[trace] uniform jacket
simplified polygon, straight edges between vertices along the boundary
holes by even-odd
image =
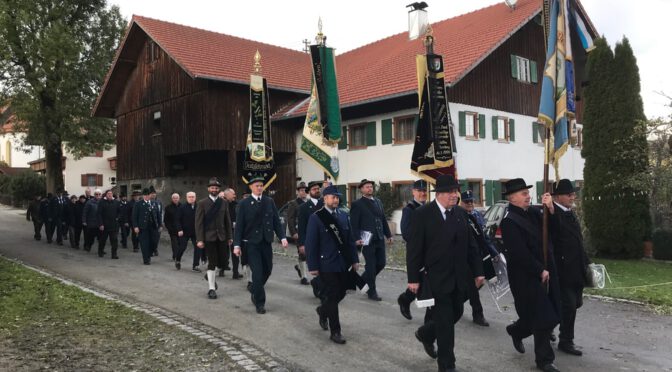
[[[78,200],[71,208],[72,213],[71,216],[71,226],[78,227],[76,228],[81,228],[82,226],[82,217],[86,202],[81,202]]]
[[[129,203],[130,202],[121,200],[119,201],[120,207],[120,212],[119,221],[121,227],[125,224],[130,223],[129,212]]]
[[[41,199],[39,207],[39,215],[41,219],[42,222],[45,223],[50,222],[51,220],[49,212],[49,199],[45,197],[45,198]]]
[[[155,204],[149,201],[140,200],[135,203],[133,207],[133,211],[132,224],[134,228],[136,227],[142,230],[151,228],[158,229],[160,225],[161,220],[159,211]]]
[[[176,222],[176,217],[177,211],[181,205],[181,203],[175,204],[171,202],[165,209],[163,219],[163,223],[169,234],[175,236],[179,230],[177,229]]]
[[[451,216],[445,220],[435,200],[416,209],[411,222],[411,233],[407,248],[407,274],[409,283],[420,283],[420,270],[424,267],[427,273],[427,281],[433,294],[446,294],[457,290],[466,293],[468,286],[467,280],[474,280],[468,277],[468,267],[475,278],[483,275],[483,270],[475,240],[468,224],[466,211],[458,206],[453,207]]]
[[[386,218],[384,215],[382,204],[378,198],[368,199],[370,198],[362,197],[352,203],[351,213],[351,223],[354,235],[358,241],[361,237],[361,231],[368,231],[372,233],[371,241],[380,240],[384,240],[385,237],[390,238],[392,237]]]
[[[306,233],[309,217],[316,211],[323,207],[323,199],[319,198],[317,204],[312,203],[314,202],[310,198],[298,208],[298,223],[297,227],[298,237],[297,245],[301,246],[305,245]]]
[[[129,224],[132,229],[133,227],[133,209],[136,203],[137,203],[134,199],[130,199],[128,202],[127,207],[127,221]]]
[[[258,244],[264,241],[272,244],[274,232],[280,240],[286,238],[280,222],[277,208],[272,198],[263,195],[261,203],[255,200],[252,195],[240,201],[238,208],[235,233],[234,242],[234,246],[240,246],[244,242],[248,242],[254,244]]]
[[[187,238],[196,237],[195,226],[196,206],[196,202],[192,205],[188,203],[185,203],[180,205],[180,206],[177,210],[175,223],[178,232],[183,230],[183,237]]]
[[[207,226],[205,226],[205,217],[209,210],[215,206],[215,203],[209,196],[197,202],[195,222],[196,241],[211,242],[219,240],[227,243],[232,237],[232,223],[229,214],[228,203],[223,198],[216,198],[216,202],[222,203],[214,221]]]
[[[97,208],[98,210],[99,199],[93,198],[87,201],[84,208],[82,215],[82,224],[89,228],[97,228],[100,226],[98,220],[98,215]]]
[[[561,286],[566,286],[574,288],[583,288],[585,283],[584,278],[586,266],[590,263],[584,248],[580,224],[574,212],[570,210],[564,211],[556,205],[554,209],[554,214],[551,214],[549,219],[554,251],[554,256],[560,282]]]
[[[29,205],[27,209],[27,212],[26,217],[28,221],[33,221],[39,223],[41,223],[42,219],[40,215],[40,206],[41,200],[32,200]]]
[[[55,196],[50,200],[49,207],[49,213],[51,220],[57,223],[61,223],[64,222],[64,211],[69,200],[68,200],[62,196]]]
[[[413,213],[421,204],[414,200],[411,200],[402,210],[402,215],[400,223],[400,228],[402,233],[402,237],[407,243],[410,239],[410,233],[411,217]]]
[[[297,198],[288,203],[287,212],[287,226],[291,235],[298,234],[298,210],[301,205],[305,203],[305,199]]]
[[[337,242],[327,229],[317,214],[313,213],[309,218],[306,233],[305,246],[307,266],[310,271],[331,272],[346,272],[349,268],[339,249],[339,246]],[[345,241],[344,252],[350,255],[348,262],[358,263],[358,254],[348,217],[345,213],[339,212],[336,218],[341,235]]]
[[[546,285],[541,284],[541,274],[544,269],[544,263],[542,245],[542,212],[537,208],[530,208],[526,211],[510,204],[507,213],[501,223],[504,254],[507,258],[508,277],[511,291],[513,295],[515,307],[521,321],[532,330],[539,330],[551,328],[559,323],[559,292],[558,281],[553,256],[552,237],[549,241],[547,269],[550,275],[549,292],[546,291]],[[513,213],[525,222],[529,229],[513,221]]]
[[[119,229],[119,219],[121,212],[120,204],[118,200],[101,199],[98,204],[97,212],[98,220],[98,226],[104,226],[106,231],[114,231]]]

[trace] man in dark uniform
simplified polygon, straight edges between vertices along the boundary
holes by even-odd
[[[232,188],[227,188],[224,192],[224,197],[228,204],[229,209],[229,213],[232,223],[232,227],[235,231],[236,221],[236,214],[238,202],[237,203],[235,190]],[[231,255],[232,269],[232,279],[237,280],[244,278],[239,271],[239,265],[241,262],[241,257],[236,256],[233,252],[233,246],[232,242],[229,246],[229,252],[226,253]],[[247,264],[247,261],[244,263]]]
[[[70,243],[71,248],[78,248],[78,242],[75,241],[75,227],[77,223],[76,215],[78,202],[78,197],[75,195],[71,195],[69,199],[66,210],[67,222],[68,229],[66,234]],[[81,224],[81,216],[80,214],[79,224]]]
[[[120,204],[120,215],[119,219],[120,229],[120,242],[123,249],[127,249],[128,238],[130,231],[130,223],[129,212],[130,206],[125,193],[121,193],[119,202]]]
[[[62,191],[58,191],[56,196],[52,197],[49,203],[50,228],[47,232],[47,238],[48,242],[51,242],[53,237],[54,231],[56,234],[56,243],[59,245],[63,245],[64,219],[64,209],[66,205],[66,201],[64,200]]]
[[[413,198],[402,210],[402,215],[400,223],[400,227],[404,241],[408,244],[410,237],[410,233],[411,217],[414,211],[419,207],[425,204],[427,199],[427,183],[423,180],[417,180],[413,183],[412,192]],[[410,305],[416,298],[415,293],[411,292],[407,287],[406,291],[399,295],[398,302],[402,316],[410,320],[413,318],[410,311]],[[429,309],[427,309],[425,319],[429,319]]]
[[[76,249],[80,249],[80,244],[83,228],[82,219],[83,213],[87,200],[85,195],[81,195],[77,201],[72,209],[73,210],[70,227],[71,242],[71,246]]]
[[[320,326],[324,330],[330,328],[331,334],[330,339],[337,344],[345,344],[346,340],[341,334],[341,330],[338,307],[339,302],[345,297],[348,278],[348,271],[351,267],[355,273],[358,267],[358,253],[347,215],[338,211],[339,201],[342,196],[335,186],[328,186],[323,191],[324,207],[310,216],[307,228],[305,243],[305,251],[309,269],[311,275],[322,277],[323,293],[321,304],[316,309]]]
[[[150,265],[154,246],[159,243],[154,241],[158,238],[158,233],[159,225],[161,220],[159,212],[150,198],[150,190],[146,187],[143,191],[143,200],[136,202],[133,208],[133,214],[132,223],[134,228],[134,232],[138,235],[140,247],[142,252],[143,262],[144,265]]]
[[[137,233],[135,233],[133,223],[133,209],[136,203],[140,202],[142,196],[140,191],[135,190],[132,194],[131,199],[128,205],[128,217],[131,239],[133,248],[133,252],[138,252],[139,248],[139,238]]]
[[[476,243],[470,229],[466,212],[457,205],[459,198],[459,183],[450,175],[441,175],[437,179],[435,200],[416,209],[412,216],[410,238],[407,250],[407,265],[408,287],[413,293],[418,293],[421,280],[423,286],[428,286],[435,302],[430,321],[419,328],[416,333],[416,338],[422,342],[426,350],[437,339],[438,371],[455,371],[454,338],[454,324],[462,317],[464,298],[472,279],[479,288],[484,282],[481,260],[478,254]],[[474,277],[468,279],[469,270]]]
[[[88,200],[85,205],[82,215],[82,224],[84,229],[84,249],[89,253],[95,239],[100,239],[100,234],[99,223],[97,215],[97,209],[103,192],[99,189],[94,190],[94,197]]]
[[[51,219],[49,211],[49,203],[53,196],[51,193],[47,193],[46,197],[42,198],[40,202],[39,213],[40,218],[44,226],[45,231],[45,235],[47,239],[47,243],[50,244],[52,241],[50,235],[50,230],[52,235],[53,235]]]
[[[351,220],[353,233],[358,242],[362,239],[362,232],[366,231],[370,233],[371,237],[368,245],[363,246],[362,251],[365,261],[365,271],[362,276],[368,286],[368,298],[375,301],[382,301],[377,292],[375,280],[377,275],[382,271],[386,264],[385,239],[387,238],[389,244],[392,244],[392,235],[385,216],[382,203],[379,199],[374,197],[374,182],[366,179],[360,182],[358,187],[363,196],[352,203],[351,214]]]
[[[278,211],[272,198],[262,195],[264,188],[264,177],[252,177],[248,184],[252,194],[240,202],[237,217],[234,242],[234,254],[241,256],[240,248],[243,243],[247,251],[252,277],[251,299],[256,308],[257,314],[264,314],[266,298],[264,286],[272,272],[272,250],[273,234],[275,233],[282,243],[283,248],[286,249],[288,244],[279,219]]]
[[[580,224],[573,210],[576,192],[571,182],[567,179],[562,179],[554,186],[553,198],[554,202],[549,204],[550,220],[554,251],[554,256],[558,272],[560,291],[561,309],[560,330],[558,346],[559,350],[572,355],[581,356],[583,352],[574,345],[574,327],[577,309],[582,306],[582,295],[585,282],[585,273],[590,261],[584,247]]]
[[[186,193],[186,203],[182,204],[177,210],[175,224],[176,222],[177,233],[179,241],[179,249],[175,261],[175,266],[177,270],[181,270],[181,259],[187,248],[188,242],[191,241],[194,249],[192,265],[192,271],[197,272],[201,272],[199,266],[201,259],[201,255],[204,254],[204,249],[199,249],[197,245],[195,227],[196,203],[196,193],[191,191]]]
[[[506,182],[504,194],[509,202],[508,211],[501,223],[504,254],[507,258],[509,284],[519,319],[505,329],[512,338],[515,349],[521,353],[526,352],[522,340],[534,334],[535,358],[537,368],[546,372],[560,371],[553,363],[555,357],[550,342],[550,334],[559,321],[559,290],[554,261],[551,241],[549,239],[547,260],[544,259],[542,236],[542,213],[539,209],[530,207],[530,198],[529,187],[521,177]],[[544,194],[541,201],[546,205],[553,202],[550,194]]]
[[[118,259],[117,253],[119,228],[119,217],[121,213],[120,205],[118,200],[114,199],[112,190],[107,190],[105,193],[105,198],[98,203],[97,213],[98,217],[98,223],[100,231],[98,253],[99,257],[103,257],[106,253],[104,249],[105,248],[106,240],[109,238],[111,246],[111,259]]]
[[[164,226],[168,232],[170,239],[171,243],[172,257],[173,261],[176,262],[176,257],[179,250],[179,238],[177,234],[178,230],[176,224],[176,217],[177,211],[181,205],[180,202],[180,195],[177,193],[173,193],[171,196],[171,202],[165,209],[163,221]]]
[[[160,235],[163,229],[162,225],[164,210],[163,206],[161,202],[157,197],[157,193],[154,187],[150,185],[149,190],[150,194],[149,195],[150,202],[152,203],[155,210],[159,217],[158,223],[159,225],[158,229],[154,232],[155,236],[152,240],[153,245],[152,248],[152,256],[158,256],[158,247],[160,240]]]
[[[308,197],[305,203],[300,206],[298,212],[297,232],[298,236],[297,241],[298,253],[305,255],[305,247],[306,231],[309,218],[311,214],[323,207],[323,201],[321,197],[321,191],[322,181],[311,181],[308,185]],[[319,297],[321,279],[317,276],[310,281],[315,297]]]
[[[297,186],[296,191],[297,197],[288,203],[287,212],[287,225],[290,235],[297,246],[298,256],[298,262],[294,267],[297,272],[300,279],[300,283],[304,285],[309,285],[306,275],[305,263],[306,259],[304,252],[303,254],[299,248],[298,239],[298,212],[301,205],[305,203],[307,196],[306,190],[307,188],[305,182],[300,182]]]
[[[33,222],[34,230],[34,239],[39,241],[41,238],[41,231],[43,223],[40,215],[40,211],[41,195],[35,195],[34,199],[30,203],[27,209],[26,219]]]

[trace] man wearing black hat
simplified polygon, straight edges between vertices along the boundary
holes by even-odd
[[[149,189],[150,195],[149,193],[150,201],[159,217],[159,225],[158,229],[154,232],[155,236],[152,241],[153,244],[152,249],[152,256],[158,256],[158,247],[160,240],[160,235],[162,231],[163,227],[162,221],[163,221],[164,210],[163,206],[161,202],[157,197],[157,193],[154,186],[150,185]]]
[[[363,196],[352,203],[351,214],[351,219],[353,234],[359,242],[363,238],[362,233],[365,231],[371,234],[369,243],[363,246],[362,251],[365,261],[365,271],[362,276],[368,286],[368,298],[375,301],[382,301],[377,292],[375,280],[377,275],[382,271],[386,264],[385,239],[392,245],[392,235],[385,216],[382,203],[379,199],[374,197],[374,182],[366,179],[360,182],[358,187]]]
[[[525,349],[522,340],[532,335],[534,336],[535,361],[538,369],[548,372],[559,371],[553,363],[555,357],[550,342],[550,334],[559,321],[559,290],[554,261],[551,241],[549,240],[547,258],[544,257],[542,235],[542,213],[539,209],[530,207],[531,197],[529,191],[530,186],[520,177],[506,182],[504,194],[509,202],[508,211],[501,223],[504,254],[507,258],[508,278],[516,309],[519,319],[505,329],[511,337],[514,347],[519,353],[524,353]],[[541,201],[546,205],[552,203],[551,194],[544,194]]]
[[[407,265],[408,287],[410,291],[417,294],[421,283],[430,290],[435,302],[430,321],[419,328],[416,333],[416,338],[422,342],[426,352],[433,350],[433,341],[437,340],[438,371],[455,371],[454,338],[454,324],[462,317],[464,300],[469,285],[468,281],[474,280],[476,286],[481,287],[484,281],[481,259],[478,254],[476,244],[467,221],[468,217],[465,211],[457,205],[460,195],[458,182],[450,175],[441,175],[437,179],[435,200],[416,209],[411,220],[411,234],[407,250]],[[473,278],[468,278],[468,267],[471,271]]]
[[[107,239],[109,238],[111,246],[111,259],[118,259],[117,253],[118,243],[117,237],[119,233],[119,217],[121,213],[120,205],[118,201],[114,199],[112,190],[107,190],[105,193],[105,197],[99,202],[97,210],[99,230],[100,228],[98,255],[102,258],[106,253],[104,249]]]
[[[120,206],[120,214],[119,218],[120,230],[120,242],[123,249],[127,249],[128,235],[129,237],[130,229],[129,209],[130,207],[128,202],[126,193],[121,193],[119,202]]]
[[[221,185],[216,178],[211,178],[208,184],[208,196],[197,203],[195,219],[195,224],[197,247],[201,249],[205,248],[208,259],[208,264],[207,271],[205,276],[208,282],[208,298],[213,299],[217,298],[216,292],[217,286],[216,281],[217,265],[224,262],[224,257],[228,250],[228,246],[232,237],[232,224],[228,207],[228,202],[222,198],[218,197]]]
[[[143,264],[150,265],[154,246],[158,244],[158,230],[160,225],[161,217],[158,210],[150,198],[150,192],[149,188],[145,188],[142,193],[143,199],[135,203],[133,209],[133,215],[132,222],[135,233],[138,237],[143,259]]]
[[[559,350],[572,355],[580,356],[583,352],[574,345],[574,326],[577,309],[582,306],[582,295],[585,282],[585,273],[590,261],[585,251],[580,224],[572,208],[576,197],[576,191],[570,180],[563,179],[554,185],[553,203],[549,203],[550,221],[554,251],[554,256],[558,271],[560,291],[561,309],[560,330],[558,346]]]
[[[133,248],[133,252],[138,252],[139,248],[139,239],[137,234],[135,233],[133,223],[133,210],[136,203],[139,203],[142,197],[142,192],[136,190],[132,192],[131,199],[128,204],[127,215],[127,220],[129,225],[131,240]]]
[[[413,198],[402,210],[402,215],[400,225],[402,237],[407,244],[410,239],[410,228],[412,215],[417,208],[425,204],[427,199],[427,182],[423,180],[417,180],[413,183],[412,192]],[[416,298],[415,293],[412,292],[407,288],[405,292],[399,295],[398,302],[402,316],[410,320],[413,318],[410,311],[410,305]],[[429,309],[427,309],[425,319],[427,320],[430,318],[431,314]]]
[[[82,223],[84,230],[84,250],[90,251],[94,240],[100,239],[100,232],[97,215],[97,211],[100,200],[102,197],[102,191],[99,189],[95,189],[94,193],[94,197],[88,200],[85,205],[82,214]]]
[[[40,214],[39,210],[40,210],[41,197],[38,193],[30,203],[27,210],[26,218],[28,222],[32,220],[34,227],[34,240],[41,240],[41,232],[43,224]]]
[[[234,254],[241,256],[241,245],[245,244],[252,276],[251,299],[256,308],[257,314],[264,314],[266,298],[264,286],[272,272],[272,245],[274,232],[281,241],[283,248],[287,248],[287,240],[279,219],[278,211],[272,198],[263,195],[264,177],[252,177],[248,184],[252,194],[240,202],[237,216],[234,243]]]
[[[299,249],[298,238],[298,212],[301,205],[305,203],[307,196],[306,190],[307,188],[305,182],[300,182],[297,186],[296,192],[298,197],[288,203],[287,212],[287,225],[291,236],[297,246],[298,256],[298,263],[294,267],[299,276],[301,284],[308,285],[308,281],[306,277],[305,262],[305,254]]]
[[[323,206],[323,201],[321,195],[321,189],[323,181],[311,181],[308,185],[308,197],[305,203],[299,207],[298,216],[298,223],[297,228],[298,236],[297,243],[299,254],[303,254],[305,259],[305,247],[306,231],[310,215],[311,215]],[[313,293],[318,298],[320,289],[320,277],[314,277],[310,282],[313,288]],[[305,278],[305,271],[303,275]]]
[[[347,340],[342,336],[338,309],[338,304],[345,296],[348,278],[348,270],[358,271],[358,255],[354,237],[346,214],[339,212],[338,207],[341,196],[335,186],[328,186],[323,191],[324,206],[309,217],[305,242],[305,249],[308,265],[311,275],[321,277],[323,294],[321,304],[316,308],[320,327],[324,330],[330,328],[331,334],[330,339],[337,344],[344,344]]]

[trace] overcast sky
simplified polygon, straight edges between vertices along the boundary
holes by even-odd
[[[108,0],[108,3],[119,5],[123,16],[130,20],[133,14],[159,19],[232,35],[298,50],[303,49],[302,39],[312,40],[316,34],[318,18],[322,17],[324,34],[328,37],[328,45],[336,48],[339,54],[397,33],[407,32],[407,11],[405,7],[412,0],[341,0],[337,1],[315,0],[274,1],[247,0],[243,1],[209,0],[171,1],[161,0]],[[672,110],[665,105],[670,102],[656,93],[663,91],[672,96],[672,74],[667,67],[672,61],[671,41],[672,27],[669,17],[672,12],[672,0],[629,1],[625,0],[581,0],[598,32],[605,35],[611,47],[625,35],[630,41],[638,61],[640,71],[645,112],[648,117],[669,116]],[[436,22],[500,2],[493,0],[427,0],[430,22]]]

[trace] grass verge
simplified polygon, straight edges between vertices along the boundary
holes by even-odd
[[[0,370],[43,370],[150,371],[176,371],[243,370],[214,345],[179,329],[165,324],[143,313],[64,284],[0,257]]]

